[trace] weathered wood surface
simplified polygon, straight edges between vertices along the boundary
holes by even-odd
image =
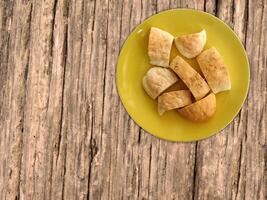
[[[0,174],[0,200],[24,199],[72,199],[116,199],[206,199],[210,200],[217,199],[226,200],[230,199],[263,200],[267,198],[266,100],[267,96],[267,0],[218,0],[190,1],[178,0],[51,0],[0,0]],[[118,96],[115,83],[115,71],[118,55],[124,41],[135,26],[151,15],[166,9],[180,7],[201,9],[216,15],[230,25],[240,37],[247,51],[251,67],[251,81],[248,97],[240,113],[228,127],[212,138],[192,143],[173,143],[157,139],[141,129],[133,122],[124,109]]]

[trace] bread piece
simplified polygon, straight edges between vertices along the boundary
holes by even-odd
[[[179,56],[178,56],[174,58],[170,65],[170,68],[179,76],[189,89],[192,93],[196,100],[200,99],[207,95],[210,90],[209,86],[208,85],[198,72],[193,69],[186,61]]]
[[[154,67],[150,69],[144,77],[143,80],[143,86],[145,90],[150,97],[154,99],[158,96],[165,90],[176,82],[177,82],[178,79],[176,75],[170,70],[166,68],[156,67]]]
[[[223,91],[230,90],[231,88],[231,83],[228,71],[222,57],[215,47],[210,48],[204,51],[197,57],[197,61],[209,85],[213,93],[217,93]]]
[[[152,27],[150,31],[148,46],[148,53],[150,60],[150,64],[164,67],[168,67],[169,66],[169,62],[170,54],[174,37],[169,33],[158,28]]]
[[[192,121],[199,122],[204,121],[208,119],[213,116],[216,110],[216,98],[213,92],[206,97],[198,101],[183,108],[178,110],[179,113],[184,117]]]
[[[206,43],[206,32],[207,31],[203,30],[201,32],[185,35],[180,36],[175,39],[175,44],[177,48],[182,55],[187,58],[193,58],[200,54],[204,47]]]
[[[158,112],[161,116],[165,111],[183,107],[192,103],[191,94],[189,90],[177,90],[179,91],[175,91],[164,93],[160,96],[158,98]]]

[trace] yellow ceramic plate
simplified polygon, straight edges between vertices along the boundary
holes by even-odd
[[[249,65],[246,53],[242,44],[236,35],[224,22],[212,15],[201,11],[185,9],[175,9],[159,13],[145,20],[142,24],[138,25],[125,42],[120,54],[117,69],[117,85],[120,96],[124,106],[134,121],[146,131],[160,138],[173,141],[194,141],[206,138],[215,134],[227,126],[238,113],[243,104],[247,94],[249,85]],[[232,85],[231,91],[223,92],[216,95],[217,105],[217,109],[215,115],[209,120],[203,123],[195,123],[187,120],[181,117],[176,110],[166,112],[163,116],[159,116],[157,112],[157,101],[151,99],[145,92],[142,87],[142,78],[151,66],[149,63],[147,52],[148,39],[150,27],[157,27],[167,31],[176,36],[197,32],[203,29],[207,30],[207,43],[205,49],[212,46],[216,47],[223,57],[228,67]],[[198,70],[199,70],[195,59],[191,60],[185,59]],[[173,45],[171,56],[172,58],[179,53]],[[177,88],[182,87],[178,85]]]

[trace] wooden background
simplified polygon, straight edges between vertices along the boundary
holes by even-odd
[[[188,200],[192,199],[225,200],[231,199],[262,200],[267,199],[266,99],[267,95],[267,0],[206,0],[202,1],[168,0],[10,0],[0,0],[0,158],[0,200],[63,199],[89,199],[93,200],[146,199]],[[248,97],[240,113],[228,127],[212,138],[192,143],[173,143],[155,138],[138,127],[130,118],[123,107],[117,93],[115,81],[115,72],[118,56],[123,43],[134,27],[151,15],[167,9],[180,7],[204,10],[217,16],[231,26],[241,39],[249,56],[251,71],[251,79]]]

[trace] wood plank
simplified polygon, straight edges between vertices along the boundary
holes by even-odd
[[[266,72],[266,28],[267,24],[266,11],[267,0],[252,1],[230,0],[225,1],[205,0],[201,1],[169,0],[99,0],[84,0],[80,1],[70,0],[44,1],[31,0],[27,1],[0,1],[0,84],[0,157],[0,199],[157,199],[266,199],[266,95],[267,91]],[[117,60],[124,41],[135,27],[145,19],[154,14],[169,9],[178,7],[200,9],[216,15],[232,27],[245,45],[251,63],[251,84],[248,98],[239,114],[228,127],[212,138],[192,143],[177,143],[160,140],[142,130],[127,114],[118,96],[115,81]]]
[[[39,199],[46,198],[50,187],[46,188],[49,181],[49,173],[51,173],[50,158],[51,160],[50,133],[47,124],[49,119],[47,115],[49,101],[52,61],[51,63],[53,39],[53,29],[55,1],[44,2],[38,1],[32,1],[32,12],[30,32],[30,49],[27,80],[26,85],[26,101],[24,109],[24,127],[22,157],[20,180],[20,191],[19,195],[21,199]]]
[[[258,125],[250,126],[247,124],[252,122],[258,116],[264,116],[264,101],[255,104],[262,108],[251,118],[252,107],[250,107],[248,102],[252,102],[259,98],[255,96],[251,96],[252,89],[250,89],[248,99],[239,114],[231,124],[219,134],[210,139],[199,142],[197,156],[197,164],[198,168],[197,172],[196,195],[197,199],[264,199],[263,180],[264,174],[263,169],[264,151],[261,145],[248,139],[247,137],[261,139],[263,145],[264,130],[260,127],[264,126],[264,122],[261,120]],[[251,19],[251,14],[248,10],[247,3],[243,1],[236,1],[232,2],[223,1],[218,4],[216,8],[211,8],[212,4],[206,4],[206,8],[210,11],[216,11],[219,17],[232,26],[247,48],[251,66],[252,78],[258,67],[251,60],[252,57],[264,62],[264,58],[250,51],[252,43],[248,43],[246,40],[247,23],[252,24],[254,20],[258,21],[264,17],[261,11],[257,19]],[[259,82],[255,83],[252,79],[251,85],[257,85],[259,90],[265,93],[266,89],[266,83]],[[259,155],[255,158],[247,156],[252,152],[252,148],[256,148],[254,153]],[[257,166],[261,166],[256,170],[250,165],[251,161]],[[253,174],[248,184],[247,173]],[[254,43],[252,48],[260,48],[260,45]],[[253,31],[259,37],[261,32],[259,29],[257,33]],[[252,183],[255,187],[247,187]],[[253,3],[249,8],[253,7]],[[263,28],[265,24],[261,24]]]
[[[248,20],[246,38],[246,47],[248,55],[250,59],[251,69],[251,79],[250,90],[248,96],[248,116],[246,126],[247,126],[246,143],[244,163],[242,167],[240,184],[239,189],[240,193],[238,196],[239,200],[243,198],[243,196],[247,199],[266,199],[266,180],[266,165],[266,116],[267,76],[267,55],[266,40],[267,42],[266,33],[267,23],[266,8],[267,2],[266,0],[257,2],[249,1],[248,4]]]
[[[3,168],[1,180],[3,181],[0,185],[2,191],[0,197],[2,199],[14,199],[18,197],[19,180],[20,180],[22,138],[23,131],[24,115],[25,87],[28,62],[29,62],[29,41],[30,33],[29,31],[31,15],[31,3],[24,2],[26,3],[16,2],[9,4],[5,2],[4,13],[3,21],[2,24],[6,27],[3,27],[5,36],[1,36],[5,39],[1,42],[4,48],[2,51],[6,53],[1,58],[1,69],[2,73],[1,80],[4,87],[1,91],[3,103],[1,106],[1,114],[3,121],[1,120],[1,145],[1,154],[0,163],[2,164]],[[11,16],[12,10],[15,14]]]
[[[10,73],[11,69],[8,66],[8,61],[10,41],[10,28],[13,17],[13,3],[8,4],[7,2],[2,2],[1,0],[0,5],[0,63],[0,81],[1,85],[0,90],[0,199],[4,199],[6,195],[7,188],[5,183],[7,182],[8,176],[8,161],[7,159],[9,155],[9,150],[7,147],[9,144],[9,133],[8,129],[9,123],[10,109],[8,109],[10,106],[9,95],[11,90],[10,88],[11,82],[11,78],[12,74]]]
[[[69,5],[68,1],[62,0],[58,0],[54,7],[53,39],[52,54],[52,64],[50,85],[49,98],[49,102],[47,110],[48,121],[47,124],[50,134],[49,157],[48,164],[49,162],[48,179],[47,184],[46,199],[62,199],[63,195],[64,183],[65,168],[66,160],[66,132],[63,128],[64,121],[63,120],[63,112],[64,104],[63,100],[64,92],[65,81],[65,77],[67,54],[67,47],[68,43],[67,39],[68,35],[68,19]]]
[[[240,167],[240,163],[235,161],[241,159],[242,147],[241,141],[244,136],[245,128],[242,122],[246,115],[244,111],[245,107],[244,106],[240,113],[230,125],[218,134],[207,140],[200,141],[198,145],[197,158],[197,164],[196,186],[195,191],[197,199],[235,199],[237,194],[238,176]],[[206,3],[205,9],[213,14],[216,14],[220,18],[226,22],[229,26],[233,26],[233,23],[240,23],[240,19],[235,18],[236,22],[232,21],[233,19],[234,2],[231,1],[220,1],[217,5],[210,1]],[[244,6],[237,10],[236,10],[238,18],[244,16],[245,8]],[[239,35],[242,39],[242,33],[238,32]],[[235,2],[240,5],[240,3]]]

